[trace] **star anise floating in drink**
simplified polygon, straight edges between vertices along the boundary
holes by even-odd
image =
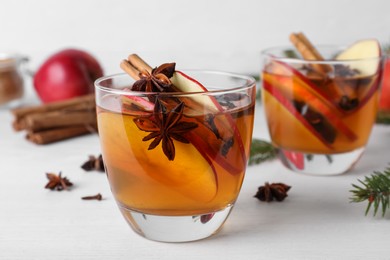
[[[287,193],[290,189],[292,187],[282,183],[275,183],[269,184],[267,181],[264,186],[260,186],[255,196],[253,197],[255,197],[262,201],[270,202],[274,200],[278,201],[282,201],[288,196]]]
[[[49,181],[44,188],[54,190],[61,191],[65,189],[66,190],[71,186],[74,184],[70,182],[68,178],[60,176],[63,174],[61,172],[57,175],[53,173],[46,173],[46,175]]]
[[[167,158],[172,161],[175,157],[175,149],[173,141],[174,140],[184,143],[189,143],[189,140],[183,135],[199,126],[196,123],[183,121],[181,120],[183,115],[184,103],[182,102],[169,111],[168,112],[167,107],[158,98],[154,107],[154,113],[149,117],[138,117],[133,120],[139,129],[146,132],[151,132],[141,140],[145,141],[153,140],[150,144],[148,149],[151,150],[157,147],[161,141],[163,151]]]

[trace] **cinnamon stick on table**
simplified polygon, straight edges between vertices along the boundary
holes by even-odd
[[[94,110],[92,111],[78,111],[74,112],[60,111],[56,111],[45,113],[33,114],[25,117],[25,128],[31,131],[35,132],[41,130],[52,128],[69,126],[76,125],[96,125],[96,115]]]
[[[11,111],[13,115],[17,118],[23,117],[24,116],[28,114],[37,113],[41,113],[58,110],[61,109],[69,108],[78,105],[83,104],[86,106],[92,105],[95,106],[95,95],[93,94],[88,94],[90,95],[86,95],[62,101],[54,102],[41,105],[26,107],[16,108],[12,110]]]
[[[95,95],[93,94],[84,96],[78,97],[63,101],[55,102],[41,105],[25,107],[17,108],[10,111],[15,117],[13,124],[14,130],[19,131],[26,129],[28,124],[26,121],[32,121],[28,118],[39,114],[44,116],[46,113],[56,111],[88,111],[95,112]],[[66,122],[64,122],[65,125],[70,125]],[[67,118],[73,119],[69,115]],[[46,122],[50,122],[49,118]]]
[[[35,132],[30,132],[26,134],[26,139],[37,144],[47,144],[58,141],[86,134],[93,132],[96,132],[96,127],[78,126],[70,126],[72,127],[67,127],[55,129],[47,130],[39,132],[33,133]]]
[[[94,94],[93,94],[62,101],[35,106],[18,108],[11,111],[15,117],[13,124],[14,129],[17,131],[26,130],[27,134],[26,138],[30,141],[39,144],[45,144],[54,142],[89,133],[97,133],[96,107]]]

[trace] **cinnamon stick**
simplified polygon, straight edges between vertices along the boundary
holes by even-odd
[[[12,113],[15,117],[14,121],[12,125],[15,131],[20,131],[25,129],[28,127],[27,124],[28,117],[35,115],[39,115],[44,116],[46,113],[58,111],[65,111],[69,112],[76,111],[90,111],[91,114],[95,114],[95,94],[90,94],[92,95],[88,95],[67,100],[40,105],[27,107],[18,108],[11,110]]]
[[[305,60],[314,61],[324,61],[324,58],[322,56],[314,46],[303,33],[299,32],[301,33],[292,33],[290,36],[290,40]],[[317,72],[322,75],[326,75],[328,72],[332,71],[332,67],[326,64],[314,63],[313,63],[309,65]]]
[[[35,132],[30,132],[26,135],[26,139],[34,143],[39,144],[48,144],[54,142],[63,140],[74,137],[79,136],[90,133],[94,131],[96,132],[96,126],[92,127],[84,126],[73,126],[69,127],[61,128],[49,130],[33,133]]]
[[[24,120],[24,128],[34,132],[41,130],[68,126],[83,125],[96,125],[96,115],[95,111],[78,111],[74,112],[62,111],[53,111],[53,112],[33,114],[31,115],[27,115]]]
[[[97,123],[96,112],[95,95],[92,94],[84,96],[78,97],[72,99],[35,106],[26,107],[14,109],[11,111],[15,117],[13,124],[14,129],[18,131],[23,130],[27,130],[26,139],[38,144],[46,144],[93,132],[97,132]]]
[[[151,73],[152,69],[153,68],[149,65],[141,58],[136,54],[130,54],[128,57],[128,61],[139,71],[145,70],[150,73]]]
[[[134,67],[132,65],[128,60],[123,60],[120,64],[121,69],[123,70],[133,78],[133,79],[138,80],[140,79],[139,75],[139,71]]]
[[[123,60],[120,64],[120,67],[135,80],[139,80],[140,78],[139,74],[143,72],[144,71],[148,71],[146,72],[151,73],[152,69],[152,67],[150,66],[142,59],[136,54],[130,54],[127,60]]]
[[[95,95],[93,94],[88,94],[90,95],[85,95],[83,96],[70,99],[63,101],[49,103],[47,104],[28,107],[24,107],[18,108],[11,110],[12,114],[17,118],[19,118],[32,113],[42,113],[46,112],[53,111],[60,109],[68,108],[77,105],[84,104],[87,106],[95,106]]]

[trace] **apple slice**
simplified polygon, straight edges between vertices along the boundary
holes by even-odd
[[[242,138],[234,121],[230,114],[225,113],[225,117],[216,117],[216,120],[222,120],[221,124],[227,127],[218,130],[228,131],[232,129],[235,142],[237,142],[240,152],[241,158],[240,163],[243,164],[238,167],[233,166],[226,157],[221,154],[220,147],[215,147],[205,142],[201,142],[202,138],[198,138],[198,141],[192,143],[199,149],[205,149],[204,153],[206,153],[221,166],[226,169],[232,174],[239,173],[245,168],[247,160],[246,159],[246,155]],[[204,86],[194,79],[180,71],[176,71],[171,78],[171,81],[178,90],[184,92],[203,92],[208,90]],[[198,95],[192,96],[189,99],[202,106],[203,110],[212,114],[224,112],[224,110],[215,98],[207,95]]]
[[[196,80],[192,78],[180,71],[176,71],[170,79],[174,86],[181,92],[186,92],[190,93],[197,92],[203,92],[207,90],[203,85]],[[206,95],[194,95],[189,98],[202,106],[211,113],[217,113],[223,110],[222,109],[219,104],[215,99],[210,97]]]
[[[364,76],[368,76],[377,73],[380,62],[379,58],[381,55],[381,50],[380,45],[378,41],[373,39],[368,40],[362,40],[357,42],[353,44],[345,50],[336,56],[336,60],[343,61],[351,61],[349,64],[351,69],[357,70]],[[361,59],[366,59],[368,60],[361,61]]]
[[[211,143],[206,141],[204,137],[190,131],[184,135],[205,159],[210,165],[210,166],[214,168],[212,161],[213,160],[224,168],[229,172],[233,174],[238,174],[242,172],[243,167],[236,167],[222,155],[220,150],[218,148],[220,147],[214,147]],[[143,98],[138,96],[133,96],[127,95],[122,97],[122,103],[126,105],[122,107],[122,112],[126,114],[134,115],[138,116],[149,115],[153,112],[154,108],[154,104],[148,101]],[[110,105],[110,103],[116,103],[113,101],[109,103],[107,101],[105,105]],[[133,107],[128,109],[127,104],[129,104]],[[137,109],[139,108],[144,108],[144,111]],[[137,108],[135,112],[133,109],[134,107]]]
[[[152,113],[154,109],[154,104],[150,102],[144,98],[140,96],[123,95],[125,96],[121,96],[122,107],[122,111],[126,114],[130,114],[140,116],[145,115],[150,115],[151,111]]]
[[[328,93],[324,91],[320,88],[316,86],[313,82],[299,71],[288,64],[284,62],[280,61],[272,61],[270,68],[266,71],[272,74],[294,78],[296,81],[300,81],[304,83],[303,86],[306,87],[308,91],[315,95],[325,104],[341,113],[345,113],[345,111],[341,109],[338,105],[338,96],[337,101]]]
[[[356,110],[365,105],[379,87],[382,70],[379,57],[382,55],[380,45],[378,41],[373,39],[368,40],[363,40],[356,42],[339,54],[337,55],[336,60],[344,61],[348,61],[348,64],[351,69],[359,71],[362,77],[368,77],[377,74],[375,80],[371,84],[370,88],[360,100],[359,105],[355,110]],[[368,60],[361,60],[366,59]]]
[[[125,173],[140,179],[140,180],[134,189],[144,189],[145,194],[154,194],[153,186],[155,181],[161,183],[185,196],[197,201],[204,202],[208,202],[216,196],[218,188],[218,184],[217,175],[213,166],[208,157],[203,154],[194,146],[178,142],[174,145],[177,151],[175,162],[167,162],[154,159],[166,156],[161,149],[148,150],[148,143],[141,141],[145,134],[138,129],[131,116],[114,113],[98,113],[99,120],[98,120],[102,149],[104,158],[107,162],[106,166],[108,173],[116,171]],[[114,174],[109,178],[118,178],[116,182],[123,181],[121,174]],[[192,163],[196,161],[196,168]]]
[[[274,94],[277,87],[280,91],[280,95],[286,95],[291,96],[300,100],[308,104],[319,113],[321,113],[324,117],[328,119],[329,123],[335,127],[337,131],[339,131],[346,136],[349,140],[354,141],[358,138],[356,135],[340,118],[338,114],[327,105],[320,99],[310,91],[310,87],[305,84],[304,82],[289,78],[273,75],[266,74],[263,74],[264,82],[265,86],[268,87],[270,93]]]
[[[311,133],[314,139],[315,137],[318,142],[316,143],[322,144],[323,147],[332,150],[333,148],[314,128],[299,112],[283,94],[282,92],[281,92],[266,80],[264,80],[263,84],[263,88],[266,92],[264,97],[265,101],[268,97],[267,93],[268,94],[272,97],[297,120],[301,123],[300,124],[304,126],[304,130],[305,129]],[[289,121],[288,118],[284,119]]]

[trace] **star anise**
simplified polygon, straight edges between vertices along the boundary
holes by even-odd
[[[90,155],[88,161],[82,164],[81,168],[85,170],[86,171],[90,171],[94,170],[102,172],[104,172],[104,163],[102,157],[102,155],[100,155],[97,157]]]
[[[253,196],[259,199],[259,200],[269,202],[273,201],[275,199],[278,201],[282,201],[288,196],[287,191],[292,187],[281,183],[275,183],[269,184],[267,181],[264,186],[260,186],[255,196]]]
[[[154,68],[150,74],[147,70],[142,70],[139,74],[140,79],[135,82],[132,87],[132,91],[155,92],[165,92],[170,91],[172,84],[170,79],[175,71],[175,63],[165,63],[156,68]]]
[[[154,139],[150,144],[148,149],[150,150],[156,148],[162,141],[162,149],[168,160],[174,160],[175,156],[175,149],[173,141],[174,140],[184,143],[189,143],[188,139],[184,137],[184,134],[192,130],[198,126],[198,124],[191,122],[186,122],[181,120],[183,115],[184,105],[183,101],[180,103],[171,110],[167,112],[167,107],[157,98],[154,108],[154,114],[148,118],[142,117],[135,118],[134,121],[139,129],[146,132],[151,132],[141,140],[146,141]]]
[[[46,184],[45,188],[53,190],[55,189],[58,191],[66,190],[71,186],[74,184],[70,182],[68,178],[64,177],[61,176],[62,173],[60,171],[59,175],[57,175],[53,173],[46,173],[46,175],[49,180],[50,181]]]

